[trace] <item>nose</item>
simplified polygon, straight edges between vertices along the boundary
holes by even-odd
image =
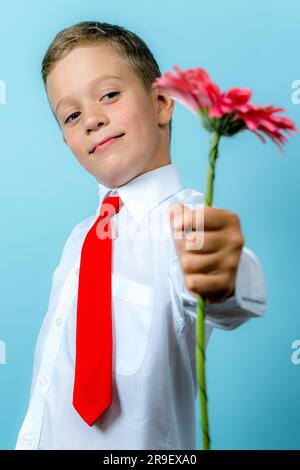
[[[108,122],[108,118],[107,116],[100,108],[95,106],[93,108],[86,112],[85,123],[85,130],[87,134],[91,133],[93,131],[98,130],[101,125],[109,123]]]

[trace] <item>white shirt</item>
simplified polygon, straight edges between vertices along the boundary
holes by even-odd
[[[36,345],[31,393],[28,409],[17,440],[16,449],[136,449],[156,450],[165,449],[196,449],[196,425],[195,400],[197,396],[195,332],[197,300],[185,286],[180,263],[175,250],[169,220],[169,206],[174,203],[203,203],[203,194],[191,189],[183,189],[177,165],[172,163],[138,176],[124,185],[113,189],[99,183],[99,202],[96,213],[75,226],[66,242],[60,261],[53,274],[48,310],[42,324]],[[138,231],[138,239],[113,238],[112,277],[113,355],[113,402],[93,427],[88,426],[72,406],[74,370],[78,273],[81,249],[85,236],[98,217],[101,202],[107,195],[119,194],[124,204],[119,213],[112,218],[112,226],[121,229],[125,222]],[[256,255],[247,248],[243,248],[236,280],[235,295],[224,302],[210,304],[206,311],[206,345],[213,328],[233,329],[254,317],[263,315],[266,307],[266,294],[262,269]],[[167,236],[154,239],[143,237],[149,218],[154,216],[160,217]],[[161,236],[162,224],[155,224]]]

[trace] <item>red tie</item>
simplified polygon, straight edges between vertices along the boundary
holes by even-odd
[[[96,421],[110,405],[112,401],[112,352],[113,345],[111,303],[111,284],[112,242],[110,217],[119,211],[123,204],[119,196],[109,196],[104,199],[102,203],[99,216],[94,224],[87,234],[83,243],[81,253],[78,288],[76,339],[75,376],[73,394],[73,406],[88,425],[92,426]]]

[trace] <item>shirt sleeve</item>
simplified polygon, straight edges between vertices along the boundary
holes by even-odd
[[[264,316],[266,308],[266,289],[262,267],[256,255],[249,249],[244,247],[241,254],[236,279],[234,295],[221,302],[207,303],[205,312],[207,324],[219,329],[232,330],[245,323],[252,318]],[[182,315],[186,317],[190,320],[196,319],[197,315],[196,311],[198,302],[197,296],[186,288],[180,262],[178,258],[171,263],[169,271],[171,281],[180,301]]]

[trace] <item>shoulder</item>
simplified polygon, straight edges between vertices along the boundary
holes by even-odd
[[[86,218],[80,222],[76,223],[73,227],[66,241],[66,245],[71,242],[77,243],[75,242],[82,239],[82,238],[87,232],[91,227],[95,221],[97,217],[94,215],[87,218]]]
[[[96,219],[96,215],[94,215],[89,217],[74,225],[66,240],[62,250],[61,256],[59,264],[57,268],[57,273],[61,273],[61,275],[64,275],[76,261],[77,257],[80,252],[84,239],[88,231],[92,226]]]
[[[84,238],[88,231],[92,226],[95,221],[96,221],[97,217],[96,215],[92,215],[79,222],[74,225],[70,233],[67,238],[66,243],[65,241],[64,251],[68,250],[66,249],[77,247],[77,245],[82,243]]]

